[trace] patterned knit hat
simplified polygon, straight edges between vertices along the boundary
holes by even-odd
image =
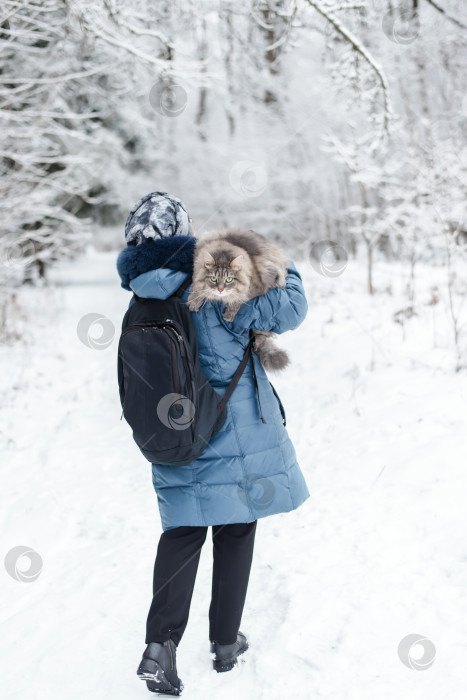
[[[181,200],[165,192],[153,192],[140,199],[130,212],[125,225],[125,237],[128,246],[136,246],[149,240],[153,240],[182,235],[188,236],[192,234],[191,220]]]

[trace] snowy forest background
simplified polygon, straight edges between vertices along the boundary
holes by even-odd
[[[360,250],[369,262],[366,283],[369,293],[375,292],[374,262],[377,257],[410,261],[412,272],[407,284],[408,303],[413,303],[415,270],[419,260],[446,266],[445,289],[464,295],[467,230],[465,215],[467,100],[465,88],[467,25],[463,0],[405,0],[346,0],[286,0],[135,2],[63,0],[5,0],[0,11],[1,227],[2,335],[9,336],[8,314],[12,277],[37,281],[57,259],[77,256],[89,241],[101,248],[122,248],[122,226],[127,213],[143,192],[159,189],[173,191],[185,201],[199,231],[227,225],[248,226],[287,244],[292,254],[320,259],[323,250],[340,260]],[[458,345],[461,325],[457,307],[449,309]],[[466,362],[459,348],[458,367]]]
[[[277,339],[291,357],[291,368],[272,378],[287,413],[287,426],[311,495],[297,511],[260,519],[242,628],[251,644],[238,668],[228,674],[213,674],[206,636],[212,559],[209,541],[203,548],[189,622],[176,660],[187,700],[371,699],[465,700],[467,553],[465,526],[467,363],[466,81],[467,17],[465,0],[157,0],[1,0],[0,11],[0,460],[2,474],[0,605],[2,698],[134,699],[147,693],[135,674],[144,646],[144,628],[152,591],[152,567],[161,527],[150,472],[121,416],[116,371],[118,332],[131,295],[122,288],[115,268],[128,212],[142,194],[166,189],[184,200],[198,233],[222,226],[246,226],[283,244],[302,275],[310,311],[299,328]]]

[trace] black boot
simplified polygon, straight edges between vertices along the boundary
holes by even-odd
[[[137,674],[142,680],[146,681],[148,690],[154,692],[180,696],[183,686],[177,674],[176,663],[176,646],[172,639],[163,643],[153,642],[147,646],[137,670]]]
[[[210,651],[216,655],[213,661],[213,667],[218,672],[223,672],[231,670],[237,663],[237,657],[248,649],[248,643],[244,634],[238,631],[237,640],[232,644],[219,644],[216,640],[211,641]]]

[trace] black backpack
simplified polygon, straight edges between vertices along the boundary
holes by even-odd
[[[134,301],[125,313],[118,349],[118,380],[122,413],[133,431],[133,438],[144,456],[152,463],[178,466],[187,465],[200,456],[210,440],[222,427],[227,417],[226,405],[247,364],[254,341],[252,332],[243,357],[223,397],[216,392],[205,376],[199,361],[197,336],[188,307],[181,299],[182,294],[191,281],[191,277],[170,297],[165,300],[142,298],[133,293]]]

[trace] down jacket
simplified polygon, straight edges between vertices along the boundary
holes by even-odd
[[[156,492],[163,531],[180,526],[208,526],[222,524],[250,522],[263,517],[296,509],[310,496],[307,485],[296,458],[296,454],[283,420],[284,410],[256,354],[252,353],[255,366],[262,413],[266,422],[262,423],[250,359],[242,376],[227,405],[227,419],[200,457],[187,466],[152,465],[152,482]],[[223,302],[205,302],[198,312],[191,312],[198,338],[200,363],[213,388],[222,396],[241,360],[248,342],[249,329],[282,333],[296,328],[306,317],[307,303],[301,277],[294,264],[290,260],[285,289],[276,288],[243,304],[232,322],[226,322],[221,315],[225,307]],[[186,265],[176,263],[176,251],[171,259],[173,268],[161,266],[157,253],[141,269],[133,265],[128,278],[128,264],[123,250],[117,264],[125,288],[129,288],[141,297],[165,299],[175,292],[190,274]],[[190,285],[183,294],[182,300],[187,301]],[[137,248],[144,248],[146,244],[127,252],[134,257]],[[139,269],[147,270],[138,274]]]

